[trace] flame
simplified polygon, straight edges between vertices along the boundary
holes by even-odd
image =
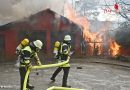
[[[71,9],[73,8],[68,5],[66,5],[65,8],[65,14],[67,15],[65,15],[67,18],[81,26],[83,30],[83,37],[85,41],[89,44],[89,50],[90,48],[89,53],[90,55],[94,55],[93,54],[94,49],[98,49],[98,54],[101,54],[102,50],[102,42],[101,44],[102,40],[101,35],[98,33],[100,32],[94,33],[91,32],[89,27],[89,23],[86,17],[82,16],[84,17],[77,16],[74,10],[75,9]]]
[[[105,32],[107,30],[107,26],[109,25],[104,25],[102,29],[100,30],[96,30],[99,32],[94,32],[93,34],[90,30],[89,25],[89,20],[88,22],[87,17],[82,16],[81,18],[81,16],[77,16],[75,11],[74,10],[73,8],[68,5],[66,5],[65,8],[65,14],[66,14],[65,16],[72,21],[76,23],[82,27],[83,37],[85,41],[86,41],[88,45],[88,49],[89,55],[94,55],[94,52],[97,52],[97,55],[99,55],[103,53],[103,44],[107,42],[109,42],[103,38],[105,34],[102,32]],[[107,44],[111,46],[109,47],[110,49],[108,50],[112,56],[114,56],[120,53],[119,52],[120,47],[115,41],[111,40],[109,40],[111,41]]]
[[[109,52],[110,50],[110,55],[115,56],[119,54],[120,49],[120,45],[117,44],[114,40],[110,40],[110,48]]]

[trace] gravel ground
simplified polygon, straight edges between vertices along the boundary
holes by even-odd
[[[115,65],[115,61],[110,64],[105,64],[108,63],[108,59],[105,63],[95,63],[93,59],[93,62],[81,62],[71,63],[71,67],[68,80],[68,84],[72,86],[74,88],[79,88],[87,90],[130,90],[130,68],[128,67],[122,66],[125,65],[127,66],[130,65],[130,61],[129,63],[123,63],[123,65],[119,65]],[[57,68],[51,68],[47,69],[33,70],[30,75],[30,83],[35,86],[35,90],[45,90],[49,87],[54,86],[61,86],[62,78],[63,73],[62,72],[58,74],[58,75],[55,82],[52,83],[50,79],[50,78],[52,74],[55,70]],[[19,78],[20,80],[20,78],[18,69],[14,67],[14,65],[10,63],[9,64],[5,63],[7,64],[0,64],[0,90],[19,90],[20,84]],[[122,63],[120,61],[116,61],[117,64],[118,64]],[[101,60],[95,59],[99,62]],[[77,67],[80,67],[78,70]],[[37,76],[37,72],[39,73]],[[88,59],[87,59],[88,61],[90,60]],[[78,60],[80,60],[79,58]]]

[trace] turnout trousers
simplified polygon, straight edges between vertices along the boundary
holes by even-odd
[[[27,71],[27,68],[25,67],[21,67],[19,68],[20,78],[20,86],[21,84],[20,88],[22,88],[19,90],[23,90],[24,79]],[[28,87],[29,84],[29,78],[28,76],[27,85]]]
[[[55,78],[62,69],[63,69],[64,72],[62,82],[62,86],[65,87],[67,86],[67,80],[69,72],[70,67],[58,67],[54,73],[53,72],[52,78],[54,78],[55,80]]]

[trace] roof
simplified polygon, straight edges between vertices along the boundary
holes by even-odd
[[[64,25],[66,23],[71,24],[75,26],[79,26],[65,17],[61,15],[60,15],[53,11],[49,9],[45,9],[47,10],[43,10],[26,18],[23,18],[23,19],[12,22],[8,23],[4,25],[0,26],[0,31],[2,31],[9,30],[9,29],[14,27],[17,26],[19,26],[17,25],[22,23],[31,25],[32,22],[36,20],[39,16],[42,16],[46,13],[48,13],[55,16],[55,15],[59,15],[60,17],[60,19],[63,23]]]

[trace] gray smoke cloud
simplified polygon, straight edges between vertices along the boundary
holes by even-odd
[[[63,14],[63,9],[64,5],[67,0],[0,0],[0,25],[2,25],[13,21],[18,20],[22,18],[27,17],[32,14],[34,14],[42,10],[46,10],[45,9],[49,8],[54,11],[60,14]]]

